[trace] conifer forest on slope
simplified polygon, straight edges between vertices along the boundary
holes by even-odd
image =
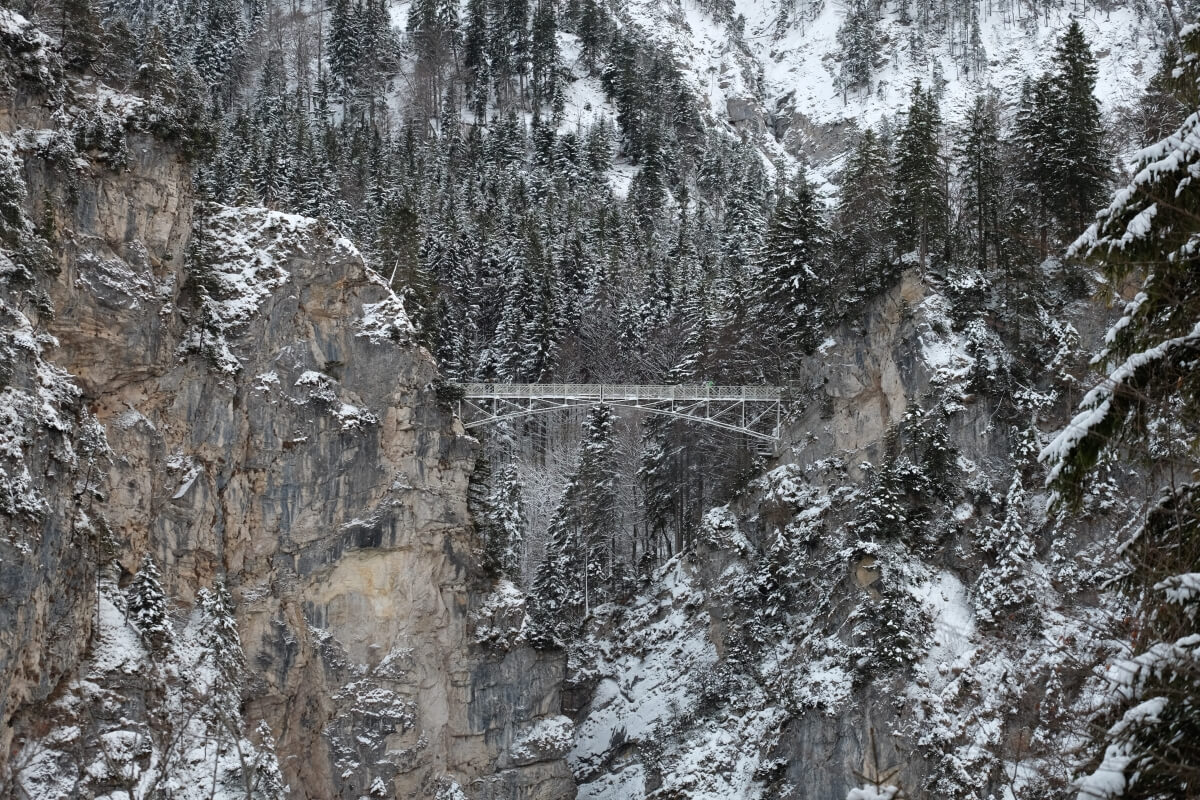
[[[82,152],[116,172],[128,168],[130,132],[150,134],[185,154],[199,201],[186,263],[196,333],[182,348],[238,381],[240,365],[226,341],[257,278],[223,272],[230,209],[257,207],[313,218],[350,241],[403,302],[413,337],[437,359],[439,400],[452,408],[464,382],[766,385],[788,387],[779,448],[768,454],[749,440],[678,419],[591,410],[518,419],[480,430],[469,501],[496,604],[519,603],[520,623],[486,635],[567,653],[564,718],[578,797],[819,797],[799,751],[802,723],[889,700],[886,722],[916,765],[896,773],[865,765],[836,786],[838,797],[1184,798],[1200,796],[1200,505],[1197,487],[1200,324],[1200,34],[1195,3],[852,0],[410,0],[6,0],[5,30],[26,19],[44,31],[61,74],[105,86],[108,99],[39,145],[64,164]],[[0,276],[13,286],[52,243],[53,204],[26,196],[16,156],[0,146],[0,235],[15,267]],[[880,356],[922,379],[869,394],[883,421],[851,448],[838,432],[862,411],[838,386],[840,363]],[[133,627],[161,645],[170,611],[155,561],[147,556],[126,590]],[[237,649],[231,596],[222,583],[198,601],[217,626],[206,646]],[[653,654],[695,640],[694,668],[667,682]],[[4,484],[0,515],[22,514],[20,486]],[[273,771],[260,796],[283,790]]]

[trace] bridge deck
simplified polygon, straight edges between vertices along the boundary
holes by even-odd
[[[781,387],[765,386],[720,386],[700,384],[688,385],[581,384],[535,384],[467,383],[458,385],[464,390],[464,399],[476,400],[489,399],[514,399],[620,401],[698,401],[702,400],[767,401],[773,402],[782,399],[785,390]]]

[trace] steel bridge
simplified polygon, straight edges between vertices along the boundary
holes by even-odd
[[[459,417],[468,429],[513,419],[563,410],[603,404],[694,421],[776,444],[785,391],[782,387],[764,386],[717,386],[709,384],[682,385],[465,383],[456,385],[460,392]]]

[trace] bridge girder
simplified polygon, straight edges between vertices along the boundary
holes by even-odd
[[[466,428],[471,429],[507,420],[602,404],[692,421],[774,444],[778,442],[778,431],[784,390],[775,387],[657,386],[593,384],[460,384],[463,394],[459,407],[459,416]]]

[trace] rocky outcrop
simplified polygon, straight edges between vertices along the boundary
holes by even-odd
[[[13,87],[0,111],[0,138],[23,165],[25,219],[45,219],[53,262],[33,280],[45,301],[36,310],[14,295],[5,299],[5,309],[21,308],[31,342],[6,391],[60,391],[58,430],[21,455],[46,506],[8,534],[0,568],[0,669],[5,752],[20,753],[45,746],[47,699],[76,690],[91,668],[92,610],[108,597],[97,586],[98,563],[123,584],[148,553],[162,569],[164,587],[177,613],[186,614],[201,590],[221,578],[231,590],[246,666],[241,713],[246,730],[265,720],[293,798],[454,796],[456,786],[469,797],[553,800],[575,794],[561,747],[513,748],[558,714],[562,658],[515,642],[503,647],[476,642],[471,612],[489,592],[466,502],[473,443],[437,398],[435,362],[411,340],[401,304],[347,240],[317,221],[264,210],[195,206],[187,164],[169,145],[129,128],[121,169],[87,152],[67,161],[48,158],[45,143],[62,129],[57,98],[33,85]],[[170,711],[139,700],[129,714],[157,719]],[[102,460],[81,449],[91,429]],[[64,87],[86,107],[86,86]],[[74,445],[73,461],[55,450]]]

